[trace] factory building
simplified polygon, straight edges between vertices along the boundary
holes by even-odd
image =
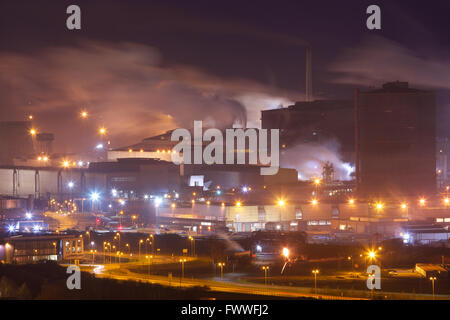
[[[353,102],[348,100],[318,100],[310,102],[297,102],[293,105],[283,108],[262,111],[261,123],[263,129],[280,129],[280,145],[282,149],[287,149],[296,145],[308,143],[315,144],[323,144],[331,140],[337,140],[340,146],[340,152],[345,162],[354,162],[354,129]]]
[[[12,236],[0,237],[0,261],[7,263],[22,264],[31,263],[35,263],[42,260],[52,260],[57,261],[63,259],[76,259],[82,257],[84,250],[83,239],[74,235],[50,234],[37,235],[31,234],[17,234],[19,235]]]
[[[227,227],[237,232],[248,232],[260,230],[299,231],[306,231],[311,233],[328,234],[340,233],[365,234],[381,233],[387,237],[395,235],[398,231],[402,223],[407,222],[411,213],[406,210],[399,207],[386,208],[381,212],[371,205],[366,203],[357,203],[353,204],[343,203],[323,203],[315,205],[308,203],[299,203],[297,204],[287,204],[282,206],[276,205],[252,205],[232,206],[226,207],[226,222]]]
[[[434,194],[436,190],[436,143],[435,94],[431,92],[410,88],[407,82],[385,83],[382,88],[365,92],[356,91],[355,102],[355,116],[357,120],[356,133],[356,161],[357,192],[360,197],[378,197],[421,196]]]

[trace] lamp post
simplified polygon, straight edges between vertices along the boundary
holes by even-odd
[[[104,257],[103,261],[104,260],[103,262],[105,265],[106,261],[106,252],[107,246],[106,248],[106,243],[104,240],[103,245],[103,253]]]
[[[182,274],[180,280],[181,283],[181,279],[185,278],[184,277],[184,263],[188,260],[186,259],[181,259],[178,261],[180,261],[182,269]]]
[[[194,256],[195,256],[195,238],[194,238],[191,236],[189,236],[189,238],[191,246],[191,255]]]
[[[143,242],[143,241],[141,238],[139,241],[139,255],[138,256],[140,261],[141,255],[141,245]]]
[[[118,249],[120,252],[121,248],[120,244],[121,236],[119,232],[118,231],[116,235],[118,238]]]
[[[225,263],[219,262],[218,265],[219,266],[221,270],[221,274],[220,279],[223,280],[223,268],[225,265]]]
[[[432,291],[433,301],[435,298],[435,281],[438,279],[434,276],[430,277],[429,279],[432,283]]]
[[[264,270],[264,275],[265,279],[264,283],[265,281],[265,285],[267,285],[267,275],[269,268],[269,266],[264,266],[263,265],[262,270]]]
[[[95,256],[93,255],[98,251],[96,250],[91,249],[92,257],[92,265],[93,265],[95,260],[94,259]]]
[[[149,237],[148,239],[147,237],[145,246],[146,254],[148,254],[148,247],[147,243],[151,244],[150,239]]]
[[[151,254],[150,256],[146,256],[146,258],[148,261],[148,275],[150,275],[150,272],[151,260],[153,257]]]
[[[150,234],[151,242],[152,253],[151,251],[152,254],[156,253],[154,251],[154,241],[155,243],[154,239],[154,235],[152,234]]]
[[[318,269],[314,269],[315,270],[312,270],[313,275],[314,273],[314,282],[315,294],[317,294],[317,275],[319,272],[319,270]]]

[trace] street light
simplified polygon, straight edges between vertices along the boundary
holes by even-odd
[[[377,211],[379,211],[383,209],[384,205],[383,203],[379,202],[377,204],[376,202],[376,207]]]
[[[138,256],[140,260],[141,257],[141,244],[144,242],[141,238],[139,241],[139,255]]]
[[[223,268],[225,265],[225,263],[219,262],[218,265],[220,267],[221,271],[221,277],[220,277],[222,281],[223,279]]]
[[[195,238],[194,238],[191,236],[190,235],[188,239],[190,240],[191,248],[191,255],[194,256],[195,256]]]
[[[186,259],[180,259],[179,262],[181,263],[182,269],[182,275],[180,281],[184,278],[184,263],[188,260]]]
[[[435,287],[434,283],[437,279],[437,277],[433,276],[434,277],[430,277],[429,280],[432,281],[432,291],[433,301],[435,298]]]
[[[269,270],[269,266],[264,266],[263,265],[262,270],[264,270],[265,277],[265,281],[264,282],[266,286],[267,284],[267,274]]]
[[[420,198],[419,201],[419,205],[421,206],[425,206],[426,202],[427,201],[423,198]]]
[[[151,260],[153,257],[152,255],[148,256],[146,254],[146,258],[148,262],[148,275],[150,275],[150,270]]]
[[[100,129],[99,127],[99,131],[100,135],[105,135],[107,131],[105,127],[101,127]]]
[[[290,251],[289,249],[285,247],[285,248],[282,249],[282,255],[287,259],[289,259]]]
[[[121,248],[120,245],[121,236],[119,232],[117,232],[116,235],[118,238],[118,246],[119,252]]]
[[[317,294],[317,274],[319,274],[319,269],[315,269],[313,270],[312,271],[313,275],[314,273],[314,280],[315,294]]]

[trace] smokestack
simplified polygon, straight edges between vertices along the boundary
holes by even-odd
[[[311,103],[312,99],[312,50],[311,46],[307,46],[306,49],[306,101]]]

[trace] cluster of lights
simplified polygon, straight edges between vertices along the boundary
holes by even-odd
[[[169,153],[176,152],[169,149],[167,150],[162,149],[164,150],[159,150],[159,149],[155,152],[160,153],[166,153],[171,154]]]
[[[51,199],[49,205],[50,203],[50,206],[51,210],[59,214],[63,214],[65,213],[69,214],[74,213],[77,211],[77,207],[73,201],[71,200],[66,200],[62,202],[59,202],[54,199]]]
[[[70,161],[66,159],[64,160],[62,160],[61,165],[63,168],[78,167],[83,167],[85,165],[85,162],[84,162],[80,160],[77,162],[73,161]],[[89,162],[86,163],[87,165]]]
[[[38,156],[37,159],[39,161],[47,162],[49,159],[49,157],[45,155],[43,156]]]

